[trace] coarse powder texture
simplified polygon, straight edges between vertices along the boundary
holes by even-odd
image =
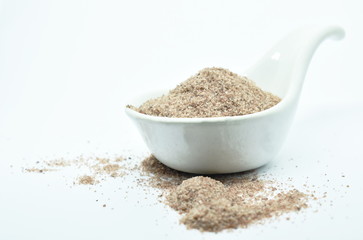
[[[183,180],[196,176],[194,174],[184,173],[170,168],[166,166],[159,161],[152,155],[144,159],[141,163],[141,173],[148,176],[147,182],[150,186],[161,189],[165,190],[174,188],[181,184]]]
[[[27,172],[40,173],[61,170],[59,169],[71,167],[78,169],[77,171],[82,172],[82,170],[88,173],[77,177],[73,184],[86,185],[95,185],[105,180],[109,177],[115,178],[124,176],[126,174],[125,170],[125,166],[123,164],[124,158],[119,156],[111,157],[89,157],[79,156],[71,160],[57,159],[44,161],[43,163],[37,162],[40,166],[36,168],[27,168],[23,169]]]
[[[110,178],[121,177],[132,172],[138,171],[141,176],[137,177],[137,183],[143,186],[147,185],[159,189],[161,193],[161,201],[182,215],[180,221],[189,229],[196,229],[200,231],[219,232],[226,229],[245,228],[252,224],[263,223],[267,220],[291,212],[296,212],[308,207],[309,200],[318,199],[311,193],[307,194],[298,190],[284,182],[279,182],[271,178],[271,175],[263,174],[253,171],[223,175],[201,176],[176,171],[164,165],[151,155],[143,160],[138,167],[127,166],[124,157],[85,157],[81,156],[71,160],[58,159],[44,162],[37,162],[36,168],[24,168],[25,172],[44,173],[68,167],[77,169],[78,175],[72,183],[91,186],[98,184]]]
[[[94,185],[95,183],[96,182],[94,177],[85,175],[80,177],[79,178],[78,184],[79,182],[79,184],[88,185]]]
[[[42,168],[26,168],[25,171],[28,172],[43,173],[50,171],[52,171],[52,169]]]
[[[193,118],[200,117],[204,118],[211,117],[236,116],[250,114],[268,109],[280,102],[280,98],[268,92],[264,91],[255,85],[255,83],[245,77],[240,76],[226,69],[213,67],[215,68],[206,68],[182,83],[172,90],[166,95],[153,99],[147,101],[138,107],[127,105],[132,109],[144,114],[158,116],[176,118]]]
[[[180,222],[185,225],[190,229],[197,229],[201,231],[218,232],[227,229],[242,227],[243,228],[247,227],[251,224],[255,223],[290,212],[296,212],[308,207],[308,201],[314,196],[301,192],[296,189],[287,187],[282,184],[272,180],[262,179],[253,171],[245,173],[222,175],[202,176],[198,176],[191,174],[187,174],[170,169],[161,163],[154,157],[150,156],[142,162],[141,169],[145,174],[150,176],[149,183],[151,186],[159,188],[166,192],[165,203],[183,215]]]
[[[257,190],[252,190],[253,194],[249,194],[247,190],[251,188],[247,182],[238,186],[224,186],[221,182],[208,177],[199,176],[188,179],[182,182],[182,184],[175,189],[171,191],[167,198],[167,202],[169,206],[178,211],[185,214],[180,221],[189,228],[197,229],[201,231],[206,231],[217,232],[228,228],[247,227],[248,225],[260,220],[280,215],[285,212],[298,211],[303,208],[307,208],[306,197],[307,195],[295,189],[279,193],[274,196],[269,196],[269,192],[263,192],[266,190],[263,182],[258,182],[257,185],[263,185]],[[262,193],[263,197],[257,197],[257,193]]]

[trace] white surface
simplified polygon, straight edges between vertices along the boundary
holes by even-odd
[[[78,1],[0,1],[0,239],[189,239],[287,239],[362,239],[363,191],[361,170],[362,166],[363,104],[361,66],[363,32],[361,26],[363,19],[361,14],[362,4],[358,1],[308,1],[296,2],[279,0],[254,2],[227,1]],[[172,87],[205,66],[221,66],[240,73],[262,55],[275,42],[292,29],[310,23],[337,23],[346,29],[347,35],[343,42],[326,42],[316,53],[309,68],[296,117],[286,144],[277,160],[263,169],[282,179],[292,177],[296,186],[306,182],[328,192],[328,201],[315,213],[313,208],[293,217],[293,221],[280,220],[268,224],[216,234],[202,234],[197,231],[188,231],[177,223],[178,215],[157,202],[155,195],[150,195],[133,186],[131,179],[105,182],[95,194],[86,187],[69,187],[60,173],[42,175],[21,173],[20,168],[41,159],[82,154],[126,153],[146,156],[146,149],[135,129],[123,113],[123,107],[132,96],[149,89]],[[100,207],[103,202],[107,204],[106,208]]]

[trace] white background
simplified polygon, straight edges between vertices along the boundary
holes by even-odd
[[[363,213],[362,161],[363,113],[362,45],[363,39],[363,6],[359,0],[342,1],[283,1],[77,1],[73,0],[55,1],[10,1],[0,1],[0,239],[223,239],[257,238],[262,239],[363,239],[362,217]],[[152,88],[171,88],[204,67],[221,66],[241,74],[277,41],[293,29],[308,24],[338,24],[346,29],[346,38],[340,42],[326,41],[317,51],[308,70],[296,117],[287,142],[278,158],[263,169],[281,180],[291,176],[297,185],[306,182],[328,192],[328,199],[317,213],[310,209],[295,217],[293,222],[282,219],[268,224],[216,234],[202,234],[197,231],[187,231],[184,226],[178,224],[178,215],[158,202],[156,197],[134,188],[127,193],[123,190],[136,185],[130,180],[108,181],[96,193],[80,186],[70,188],[60,173],[42,175],[21,173],[21,168],[42,159],[83,154],[126,154],[146,156],[147,150],[131,123],[126,117],[123,109],[130,98]],[[113,207],[104,208],[94,199],[99,199]]]

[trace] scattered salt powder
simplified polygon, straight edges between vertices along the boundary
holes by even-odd
[[[66,160],[62,158],[58,159],[44,161],[44,163],[37,162],[37,165],[43,165],[46,167],[40,167],[40,166],[29,168],[24,169],[26,172],[43,173],[51,171],[56,171],[62,168],[71,167],[78,169],[84,169],[89,173],[77,177],[73,183],[83,185],[95,185],[106,179],[105,177],[113,177],[111,178],[121,177],[125,175],[125,170],[123,165],[124,158],[119,156],[113,157],[89,157],[79,156],[71,160]],[[80,172],[82,170],[77,170]]]
[[[143,160],[137,168],[129,168],[123,165],[123,158],[100,158],[96,157],[90,158],[82,157],[69,161],[62,160],[46,161],[46,167],[50,171],[75,165],[76,169],[86,168],[90,174],[84,174],[77,177],[75,184],[86,185],[95,185],[109,177],[121,177],[136,171],[142,176],[136,177],[136,181],[140,187],[147,185],[162,191],[162,202],[181,214],[180,222],[190,229],[196,229],[200,231],[217,232],[227,229],[240,228],[245,228],[252,224],[261,223],[265,220],[273,218],[289,212],[297,212],[309,206],[309,201],[318,199],[311,193],[305,193],[285,184],[272,179],[265,175],[252,171],[241,173],[205,176],[201,176],[181,172],[168,168],[151,155]],[[41,164],[37,164],[37,168],[24,169],[28,172],[43,173],[45,168],[40,168]]]
[[[88,185],[94,185],[95,183],[96,182],[94,177],[86,175],[79,177],[78,182],[79,184]]]
[[[168,168],[157,160],[153,155],[143,160],[141,168],[145,175],[150,177],[147,181],[151,186],[156,187],[164,191],[166,196],[165,203],[175,210],[182,214],[181,223],[186,225],[190,229],[197,229],[201,231],[217,232],[227,229],[236,228],[240,227],[245,228],[254,223],[259,223],[263,220],[279,216],[285,213],[292,212],[296,212],[308,207],[308,201],[314,198],[314,195],[305,193],[293,188],[285,186],[281,183],[277,182],[273,180],[263,179],[253,171],[245,173],[228,174],[224,175],[200,176],[184,173]]]

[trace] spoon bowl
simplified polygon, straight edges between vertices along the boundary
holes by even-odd
[[[214,174],[231,173],[245,171],[260,167],[275,158],[283,144],[291,125],[296,108],[307,69],[310,61],[315,51],[322,41],[330,37],[339,39],[344,37],[344,30],[337,26],[319,27],[313,26],[296,30],[278,43],[263,57],[244,74],[264,90],[268,91],[282,98],[281,102],[269,109],[259,112],[242,116],[199,118],[171,118],[154,116],[142,114],[127,107],[125,112],[134,122],[152,154],[161,162],[171,168],[185,172],[201,174]],[[147,100],[168,93],[168,89],[156,92],[151,92],[133,100],[130,104],[137,107]]]

